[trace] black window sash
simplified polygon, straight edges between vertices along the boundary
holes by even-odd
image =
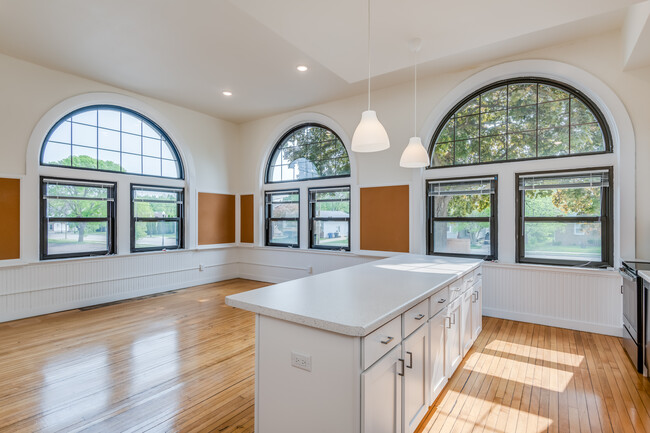
[[[91,181],[46,177],[41,177],[40,192],[40,205],[41,223],[40,246],[40,260],[84,257],[115,254],[115,192],[116,184],[111,182]],[[83,251],[74,253],[58,254],[50,254],[48,250],[49,240],[48,235],[49,223],[90,223],[92,222],[105,222],[107,227],[107,248],[102,250],[92,251]],[[106,201],[106,217],[48,217],[47,213],[48,199],[67,200],[81,200]],[[57,184],[67,186],[75,186],[106,189],[106,197],[91,197],[57,196],[47,195],[47,186]]]
[[[184,189],[180,187],[171,187],[143,185],[135,185],[131,184],[131,252],[135,252],[158,251],[172,249],[182,249],[184,246],[184,238],[183,234],[184,226]],[[167,246],[143,247],[136,248],[136,241],[135,237],[136,229],[136,222],[177,222],[176,231],[176,244]],[[135,214],[135,204],[139,202],[154,203],[174,203],[174,201],[167,200],[147,199],[135,199],[135,191],[145,191],[172,192],[176,193],[176,198],[175,202],[177,206],[176,217],[137,217]]]
[[[272,246],[294,248],[298,248],[300,243],[300,191],[296,189],[297,190],[280,190],[265,192],[265,246]],[[271,242],[271,224],[274,222],[282,222],[280,221],[296,222],[297,234],[297,243],[289,243]],[[274,204],[298,204],[298,217],[272,217],[272,208]],[[272,197],[277,195],[296,195],[298,199],[291,201],[274,202]]]
[[[314,249],[322,249],[340,251],[350,251],[350,232],[351,230],[350,217],[316,217],[316,205],[319,203],[347,201],[351,206],[351,200],[350,196],[351,192],[349,185],[342,187],[325,187],[311,188],[308,190],[308,194],[310,202],[309,212],[310,220],[309,224],[310,242],[309,248]],[[314,243],[314,229],[316,221],[333,222],[343,222],[347,223],[348,229],[348,247],[322,245]],[[346,192],[348,193],[348,199],[317,199],[318,193],[337,192],[339,191]]]

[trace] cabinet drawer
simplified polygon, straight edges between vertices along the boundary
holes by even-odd
[[[461,291],[464,291],[463,292],[475,284],[475,275],[473,271],[472,271],[463,276],[462,288]]]
[[[449,285],[433,295],[429,298],[430,302],[430,307],[429,309],[430,313],[430,317],[434,316],[448,305],[450,298]]]
[[[429,309],[428,299],[425,300],[416,305],[404,313],[403,314],[403,322],[404,338],[408,337],[412,333],[423,324],[427,322]]]
[[[450,284],[449,287],[449,301],[451,302],[457,298],[458,298],[462,290],[463,286],[463,280],[464,279],[460,278]]]
[[[362,356],[363,370],[366,369],[401,342],[402,328],[402,317],[400,315],[390,321],[363,338],[362,343]]]
[[[482,267],[479,267],[473,271],[474,279],[474,283],[476,283],[482,280]]]

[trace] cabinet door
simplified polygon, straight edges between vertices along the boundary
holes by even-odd
[[[472,320],[472,311],[473,289],[471,288],[463,293],[461,309],[461,323],[462,345],[462,352],[463,358],[467,353],[473,344],[472,333],[473,335]]]
[[[429,406],[433,403],[446,383],[447,382],[445,372],[446,357],[445,342],[446,327],[450,325],[450,319],[445,310],[441,311],[429,321],[430,343],[429,361],[430,369],[429,373],[430,381],[430,393]]]
[[[475,341],[482,330],[482,281],[480,280],[474,285],[473,290],[472,317],[472,326],[473,330],[472,335],[472,339]]]
[[[447,356],[446,369],[446,376],[450,378],[462,360],[462,352],[460,326],[460,311],[461,303],[459,298],[451,304],[448,310],[448,314],[450,318],[450,327],[446,328],[446,352]]]
[[[404,433],[411,433],[415,430],[428,410],[427,377],[429,326],[422,326],[403,342],[405,370],[404,381]]]
[[[398,345],[371,367],[361,374],[362,398],[362,433],[402,433],[402,377],[405,369],[403,357],[401,359],[402,346]]]

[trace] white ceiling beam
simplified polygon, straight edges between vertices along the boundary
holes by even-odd
[[[622,30],[624,49],[624,70],[629,70],[650,65],[650,0],[645,2],[636,4],[630,7]]]

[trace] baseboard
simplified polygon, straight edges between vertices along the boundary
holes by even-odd
[[[577,321],[558,318],[550,316],[543,316],[489,308],[483,307],[483,315],[486,316],[517,321],[536,324],[594,333],[608,335],[617,337],[621,337],[623,328],[606,325],[594,323]]]

